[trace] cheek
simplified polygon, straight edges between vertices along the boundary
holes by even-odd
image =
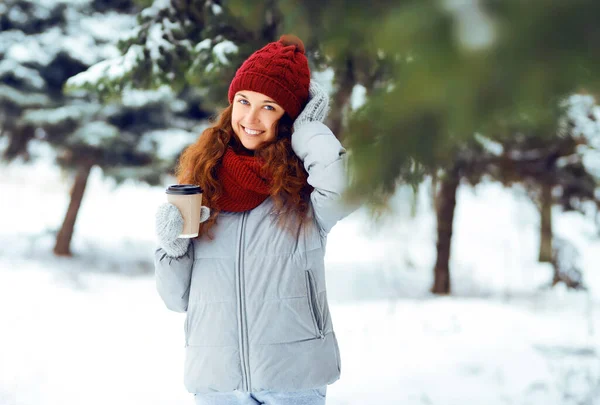
[[[280,118],[275,117],[274,114],[268,114],[270,115],[265,115],[263,122],[265,126],[271,130],[276,132],[278,127],[279,119]]]
[[[236,112],[235,108],[232,112],[231,121],[232,127],[235,127],[240,120],[241,117],[240,116],[239,112]]]
[[[274,139],[277,137],[278,129],[278,121],[276,121],[269,124],[269,139]]]

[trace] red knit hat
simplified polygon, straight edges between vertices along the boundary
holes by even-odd
[[[232,103],[236,93],[241,90],[255,91],[267,95],[273,99],[295,120],[308,100],[310,79],[310,72],[303,42],[297,37],[293,35],[284,35],[276,42],[270,43],[252,54],[240,67],[230,85],[228,93],[229,102]]]

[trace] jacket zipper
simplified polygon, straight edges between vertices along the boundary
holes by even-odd
[[[184,323],[184,330],[185,342],[185,346],[183,347],[187,348],[188,346],[188,337],[189,333],[188,331],[189,325],[188,327],[189,321],[189,313],[186,313],[186,317]]]
[[[248,334],[247,327],[245,295],[245,288],[243,274],[243,251],[245,227],[247,214],[245,211],[242,216],[239,239],[238,239],[237,262],[238,290],[239,329],[240,331],[240,356],[242,372],[242,379],[244,391],[251,392],[251,386],[249,372],[249,361],[247,335]]]
[[[321,312],[318,303],[318,297],[311,271],[306,269],[306,274],[308,290],[309,307],[310,307],[313,320],[317,337],[324,339],[323,325],[323,321]]]
[[[189,347],[189,331],[190,313],[186,308],[186,314],[184,324],[185,348]],[[194,245],[191,241],[191,245],[186,254],[186,256],[190,257],[190,251],[192,260],[195,258]],[[186,290],[181,297],[182,299],[187,295],[191,292],[191,280]],[[189,310],[189,305],[188,308]]]

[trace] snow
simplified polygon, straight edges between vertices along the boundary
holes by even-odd
[[[49,102],[49,98],[43,93],[32,93],[30,92],[24,93],[6,85],[0,84],[0,100],[6,100],[10,102],[20,106],[22,108],[36,107],[45,105]]]
[[[47,8],[51,8],[61,4],[69,5],[71,7],[75,6],[76,7],[84,7],[89,5],[93,0],[29,0],[30,3],[36,4],[36,10],[43,7]]]
[[[51,62],[59,52],[64,51],[74,58],[90,65],[107,58],[119,55],[115,45],[123,31],[135,26],[135,16],[119,15],[113,12],[101,15],[88,16],[73,8],[68,8],[64,11],[67,22],[64,33],[60,27],[53,27],[39,34],[25,36],[18,42],[14,41],[15,34],[0,33],[0,39],[4,40],[6,38],[13,44],[8,47],[6,57],[21,63],[33,62],[45,65]]]
[[[584,166],[589,173],[593,174],[596,178],[600,178],[600,106],[598,106],[594,97],[587,94],[573,94],[564,101],[562,105],[566,110],[565,115],[559,124],[559,133],[564,133],[569,130],[573,136],[582,140],[583,144],[577,146],[577,152],[581,157]]]
[[[179,129],[170,129],[168,130],[163,130],[151,131],[144,134],[138,146],[140,152],[153,153],[160,159],[167,161],[171,161],[181,153],[185,147],[196,141],[198,134]]]
[[[94,13],[92,16],[86,17],[79,16],[80,26],[85,28],[85,30],[97,40],[106,42],[115,45],[123,36],[123,32],[131,29],[131,30],[135,32],[140,29],[136,24],[136,15],[129,15],[113,12],[108,12],[106,13]]]
[[[6,58],[14,60],[21,63],[36,62],[43,65],[47,65],[51,61],[51,57],[42,46],[46,44],[42,44],[33,36],[26,36],[22,42],[12,45],[6,52]],[[49,37],[57,33],[57,31],[49,30]],[[55,37],[51,37],[50,43],[58,38]]]
[[[36,125],[41,125],[47,123],[55,125],[68,120],[80,121],[84,117],[88,117],[92,115],[100,109],[99,105],[84,103],[81,104],[69,105],[53,109],[43,109],[29,110],[24,113],[23,121],[29,123]]]
[[[121,99],[124,106],[134,107],[138,108],[148,104],[157,103],[163,101],[174,100],[175,96],[171,88],[167,85],[163,85],[154,90],[132,89],[129,88],[124,90],[121,95]]]
[[[312,71],[312,79],[319,83],[323,88],[330,96],[333,94],[334,88],[333,82],[335,74],[334,69],[330,67],[322,71]]]
[[[15,43],[19,43],[25,38],[26,38],[25,34],[21,31],[17,30],[8,30],[0,32],[0,54],[6,53]],[[0,7],[2,6],[0,3]]]
[[[118,128],[103,121],[93,121],[84,124],[84,125],[76,130],[74,134],[68,136],[67,141],[68,144],[82,144],[94,147],[99,147],[110,144],[115,139],[121,136]]]
[[[90,65],[98,61],[98,54],[90,51],[94,47],[96,40],[90,36],[68,36],[63,38],[62,37],[63,44],[63,48],[72,58],[82,61],[85,65]]]
[[[363,85],[357,84],[353,87],[350,99],[351,110],[356,110],[365,104],[366,100],[366,89]]]
[[[491,139],[480,133],[475,133],[475,140],[481,145],[482,145],[487,152],[495,156],[501,156],[504,151],[504,148],[502,144]]]
[[[210,38],[206,38],[197,44],[194,49],[195,49],[196,52],[199,52],[205,50],[210,49],[211,45],[212,42]]]
[[[10,8],[7,16],[9,21],[11,21],[18,24],[25,24],[28,20],[28,15],[21,10],[21,9],[17,7]]]
[[[495,40],[497,36],[496,28],[492,19],[484,10],[478,0],[445,0],[443,4],[447,11],[451,13],[455,19],[455,34],[460,44],[468,50],[474,51],[484,49],[490,46]]]
[[[435,225],[429,183],[419,189],[413,210],[407,189],[401,189],[392,201],[393,212],[376,226],[361,209],[339,223],[329,235],[326,262],[331,311],[342,356],[342,379],[328,388],[328,405],[502,404],[537,405],[600,404],[600,272],[596,271],[600,256],[600,244],[592,222],[578,214],[555,212],[555,233],[573,243],[581,251],[580,263],[590,292],[570,292],[561,287],[550,290],[538,288],[550,280],[551,269],[536,262],[539,239],[539,213],[521,188],[505,189],[492,183],[458,189],[451,263],[455,296],[437,298],[428,294],[435,251]],[[52,256],[53,231],[59,227],[68,203],[72,179],[48,163],[49,151],[38,146],[38,155],[47,157],[26,168],[18,164],[0,167],[0,188],[4,197],[0,202],[0,322],[3,327],[0,361],[0,401],[1,405],[102,404],[190,404],[194,402],[183,386],[183,315],[168,311],[156,293],[151,260],[155,242],[153,226],[154,210],[165,199],[164,187],[175,180],[167,177],[162,187],[152,187],[128,181],[116,189],[113,181],[102,179],[102,170],[93,168],[79,215],[72,247],[76,256],[70,259]]]
[[[132,45],[124,55],[102,61],[92,66],[87,70],[69,78],[66,84],[70,87],[76,88],[85,86],[86,84],[93,85],[97,85],[102,79],[107,78],[110,80],[115,80],[123,77],[131,72],[137,64],[137,61],[143,59],[143,47],[139,45]]]
[[[213,3],[211,5],[211,10],[214,15],[218,15],[222,14],[223,11],[221,6],[217,4]]]
[[[122,57],[115,44],[123,32],[133,29],[136,25],[136,15],[124,15],[113,12],[89,15],[89,6],[90,0],[64,0],[60,2],[46,0],[33,2],[31,9],[34,13],[41,13],[40,18],[48,19],[50,12],[62,13],[67,23],[60,27],[52,27],[38,34],[24,36],[23,33],[8,32],[0,32],[0,52],[5,52],[4,61],[11,61],[15,74],[21,76],[28,74],[32,85],[39,87],[41,78],[36,74],[31,74],[31,69],[21,65],[32,64],[46,65],[52,62],[60,52],[65,52],[71,57],[87,65],[92,65],[98,62],[104,61],[90,73],[79,78],[79,83],[88,83],[101,72],[121,78],[126,68],[132,69],[129,65],[139,57],[136,48],[130,50],[131,54]],[[9,16],[14,19],[23,17],[28,18],[19,7],[13,7]],[[62,11],[59,4],[62,2],[71,4]],[[117,67],[113,65],[125,65]]]
[[[149,19],[155,18],[161,10],[167,9],[171,7],[170,0],[154,0],[154,1],[151,7],[148,7],[141,11],[141,15],[144,20]]]
[[[123,57],[119,57],[120,53],[113,47],[113,54],[110,60],[105,60],[90,67],[87,72],[82,73],[70,81],[69,85],[76,87],[86,83],[95,84],[105,79],[112,81],[120,79],[134,68],[138,62],[144,59],[144,48],[148,50],[152,65],[152,71],[157,74],[160,69],[157,62],[163,59],[165,53],[173,50],[175,46],[173,32],[181,31],[181,25],[165,17],[160,20],[149,25],[145,45],[132,45]],[[122,40],[130,39],[138,36],[141,27],[136,25],[132,18],[132,24],[122,23],[122,29],[113,28],[113,32],[118,32],[118,35],[113,35],[111,39],[113,43]],[[160,11],[170,7],[170,0],[156,0],[151,7],[144,9],[141,14],[143,20],[156,20]],[[191,49],[190,40],[179,40],[178,44]],[[172,72],[166,72],[171,73],[168,78],[172,78]]]
[[[53,3],[51,2],[53,1],[50,0],[46,1],[37,1],[38,5],[38,6],[33,7],[33,14],[36,18],[41,20],[45,20],[49,19],[52,13],[51,11],[52,9],[58,3]]]
[[[238,52],[238,48],[233,42],[226,40],[222,41],[213,46],[213,53],[217,58],[220,63],[224,65],[228,64],[230,62],[226,55],[231,54],[235,54]]]
[[[0,77],[10,75],[19,80],[25,83],[32,88],[39,90],[43,90],[45,87],[45,82],[37,70],[22,66],[15,61],[10,59],[2,59],[0,62]]]
[[[163,26],[159,24],[154,24],[149,27],[148,33],[148,38],[146,42],[146,46],[150,53],[150,57],[155,61],[163,58],[162,54],[161,49],[167,51],[173,48],[174,46],[169,40],[165,39],[166,33]]]
[[[586,94],[573,94],[562,103],[562,106],[566,108],[566,122],[562,123],[563,131],[566,124],[572,125],[571,132],[576,137],[582,137],[593,146],[600,147],[600,106],[597,105],[594,97]]]
[[[51,11],[62,12],[67,22],[63,27],[52,27],[38,34],[25,36],[21,33],[12,31],[0,32],[0,53],[6,52],[0,64],[0,75],[10,74],[33,89],[43,90],[44,81],[36,71],[26,65],[47,65],[53,61],[60,52],[65,52],[71,57],[87,65],[91,65],[102,60],[101,64],[77,77],[72,79],[70,83],[89,83],[101,73],[121,77],[131,68],[132,62],[139,58],[136,47],[122,58],[115,43],[119,33],[135,25],[135,16],[119,15],[113,12],[102,15],[86,15],[89,5],[89,0],[61,1],[71,5],[61,11],[59,4],[55,0],[32,2],[31,11],[42,14],[38,17],[48,18],[47,14]],[[48,105],[49,100],[45,94],[23,93],[10,86],[1,85],[0,98],[19,105],[24,108]],[[31,113],[28,118],[33,121],[46,121],[43,111]],[[49,120],[58,120],[65,110],[59,108],[50,112]],[[17,18],[20,8],[12,8],[12,18]],[[99,84],[95,80],[92,85]]]
[[[230,62],[228,55],[235,54],[239,51],[239,47],[229,40],[223,40],[213,45],[213,40],[207,38],[194,45],[194,51],[199,54],[206,52],[203,57],[196,59],[193,65],[195,68],[201,61],[205,62],[211,58],[210,48],[212,47],[212,62],[208,62],[204,68],[204,71],[208,73],[223,65],[228,65]]]

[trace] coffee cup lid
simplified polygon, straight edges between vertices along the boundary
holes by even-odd
[[[167,188],[166,194],[179,195],[189,195],[202,193],[202,189],[200,186],[191,184],[180,184],[176,185],[172,185]]]

